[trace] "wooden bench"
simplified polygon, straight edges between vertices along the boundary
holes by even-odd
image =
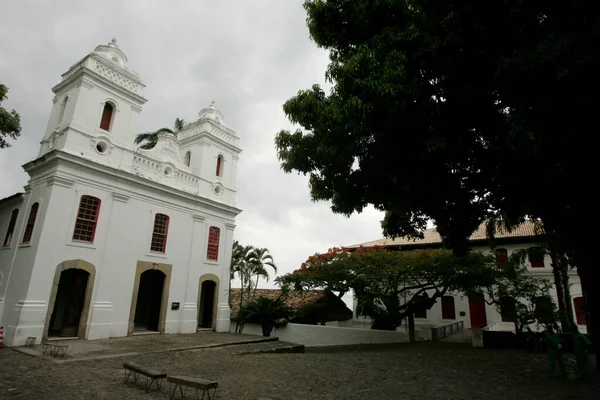
[[[67,350],[69,345],[64,343],[58,343],[44,342],[43,344],[42,342],[43,350],[43,354],[44,356],[47,352],[55,358],[59,355],[63,358],[65,357]]]
[[[202,390],[202,395],[201,399],[204,399],[205,394],[208,394],[208,400],[215,399],[216,391],[219,382],[206,380],[198,378],[183,376],[170,376],[166,379],[169,383],[169,387],[170,399],[173,399],[178,387],[180,391],[181,398],[185,398],[185,390],[190,387],[195,389],[196,399],[198,398],[198,391]],[[210,389],[213,389],[213,394],[211,398]],[[171,393],[171,385],[175,385]]]
[[[146,377],[146,392],[148,392],[155,381],[156,383],[156,388],[160,391],[162,380],[168,377],[166,373],[146,368],[134,363],[130,362],[124,362],[123,366],[125,373],[125,382],[126,384],[131,376],[133,382],[136,383],[140,374]]]

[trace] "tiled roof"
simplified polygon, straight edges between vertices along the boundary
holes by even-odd
[[[380,246],[384,247],[391,246],[429,245],[441,244],[442,240],[436,228],[428,229],[423,232],[424,236],[422,239],[412,239],[404,237],[400,237],[393,239],[381,239],[360,244],[351,245],[342,247],[349,249],[356,248],[361,246],[365,247]],[[535,236],[535,224],[529,220],[516,227],[510,232],[503,230],[496,230],[495,239],[518,238],[530,238]],[[487,240],[486,229],[485,223],[482,223],[474,233],[470,236],[469,241],[471,242],[483,240]]]
[[[311,304],[315,302],[325,295],[325,291],[321,290],[307,290],[302,292],[296,291],[290,291],[284,302],[292,311],[296,312],[306,305]],[[229,293],[229,300],[231,311],[231,319],[235,319],[239,312],[241,289],[232,288]],[[281,293],[281,289],[257,289],[254,299],[262,297],[272,299],[277,299]],[[248,299],[246,294],[248,290],[244,290],[244,304],[247,304]]]

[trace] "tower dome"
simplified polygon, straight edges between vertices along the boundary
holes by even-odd
[[[116,38],[112,37],[114,38],[106,45],[100,45],[96,47],[93,53],[99,55],[124,68],[126,68],[126,64],[128,60],[126,56],[119,48],[117,44]]]
[[[198,115],[199,115],[200,119],[206,118],[214,120],[218,123],[220,124],[224,124],[223,120],[224,118],[223,114],[218,110],[216,109],[215,102],[213,99],[208,107],[201,110]]]

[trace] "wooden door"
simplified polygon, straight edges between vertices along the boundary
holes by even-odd
[[[471,328],[484,328],[487,324],[487,319],[485,307],[485,299],[483,294],[474,294],[469,296],[469,307]]]

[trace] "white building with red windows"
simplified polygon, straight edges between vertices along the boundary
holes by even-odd
[[[101,45],[69,68],[52,90],[56,96],[37,158],[23,166],[30,178],[23,191],[0,201],[0,326],[4,326],[4,343],[10,346],[24,345],[28,337],[35,337],[37,341],[61,337],[93,339],[132,335],[139,332],[182,333],[196,332],[199,328],[229,332],[230,316],[227,294],[235,218],[241,211],[235,204],[237,163],[240,152],[239,139],[213,104],[199,112],[199,119],[187,125],[177,136],[162,134],[152,150],[140,150],[134,143],[136,124],[146,100],[143,96],[144,86],[138,75],[127,67],[127,58],[114,40],[107,45]]]
[[[495,306],[487,303],[483,295],[476,295],[468,297],[461,293],[449,293],[444,296],[430,309],[415,314],[415,325],[421,327],[437,327],[464,320],[464,328],[480,328],[487,327],[487,329],[509,331],[514,330],[514,324],[498,312]],[[500,262],[507,259],[516,250],[536,247],[538,242],[535,233],[535,226],[530,220],[510,232],[502,231],[497,232],[494,243],[497,247],[494,250],[490,249],[484,223],[470,237],[470,243],[472,250],[484,253],[495,254]],[[435,229],[429,229],[424,232],[424,238],[415,240],[401,237],[394,239],[382,239],[350,246],[343,246],[348,249],[363,247],[381,246],[391,250],[408,251],[421,249],[440,248],[443,240]],[[585,313],[582,307],[583,302],[581,285],[576,271],[572,268],[569,272],[570,291],[574,313],[579,330],[584,333],[588,332],[586,326]],[[551,260],[548,255],[538,258],[539,252],[530,252],[528,270],[530,274],[548,279],[554,283]],[[370,320],[355,314],[355,325],[370,326]],[[551,294],[557,304],[556,292],[554,289]],[[407,328],[402,325],[401,330]]]

